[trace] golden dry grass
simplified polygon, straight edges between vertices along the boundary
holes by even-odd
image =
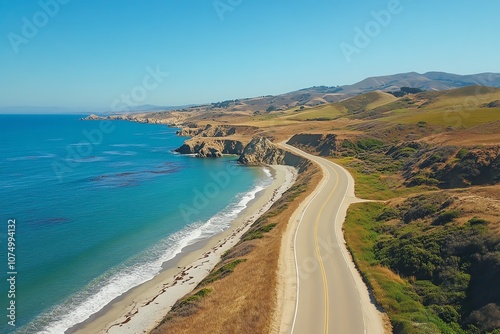
[[[375,101],[368,104],[366,108],[367,110],[371,110],[383,105],[393,102],[399,99],[394,96],[394,95],[380,91],[378,91],[373,93],[377,93],[378,97]]]
[[[456,222],[460,224],[466,224],[472,217],[479,217],[488,221],[488,229],[492,234],[500,236],[500,185],[474,187],[466,189],[450,190],[447,193],[455,200],[451,208],[457,210],[461,211],[462,215]]]
[[[413,111],[386,118],[386,120],[393,123],[410,124],[415,124],[419,122],[425,122],[429,124],[435,125],[459,127],[465,127],[467,128],[500,120],[500,108],[485,108],[481,109],[458,109],[455,111],[445,111],[441,110],[424,112],[418,111]]]
[[[324,105],[316,107],[302,111],[297,112],[295,107],[288,115],[284,116],[284,118],[292,120],[299,120],[297,121],[316,119],[332,119],[337,118],[347,113],[346,109],[340,105],[336,104],[330,104],[328,105]]]

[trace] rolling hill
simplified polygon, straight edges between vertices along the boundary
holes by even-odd
[[[341,101],[354,96],[374,91],[389,92],[397,91],[403,87],[418,88],[425,91],[440,91],[476,85],[496,87],[500,87],[500,73],[485,73],[469,75],[459,75],[441,72],[430,72],[422,74],[411,72],[384,76],[370,77],[352,85],[334,86],[316,86],[278,95],[272,95],[223,101],[194,107],[184,110],[225,111],[231,111],[235,112],[250,111],[260,114],[264,114],[276,111],[283,111],[299,107],[313,107]]]

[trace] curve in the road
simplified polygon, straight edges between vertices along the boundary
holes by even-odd
[[[281,142],[280,146],[317,163],[323,171],[323,178],[315,193],[303,210],[294,235],[294,257],[297,280],[296,285],[296,305],[291,327],[291,334],[312,333],[383,333],[382,321],[376,308],[371,302],[366,286],[356,270],[349,256],[342,236],[342,225],[348,205],[346,198],[354,199],[354,186],[352,178],[345,169],[325,159],[311,155]],[[314,258],[320,270],[308,268],[305,264]],[[324,247],[326,242],[327,247],[323,253],[320,246]],[[306,271],[306,275],[301,275],[301,271]],[[318,303],[318,299],[324,302]]]

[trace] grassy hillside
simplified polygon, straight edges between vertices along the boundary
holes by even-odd
[[[316,107],[303,111],[299,108],[300,109],[294,109],[291,114],[284,117],[286,119],[302,121],[307,120],[332,120],[336,118],[340,117],[346,114],[347,110],[343,106],[336,104],[331,104],[324,106]]]
[[[428,195],[412,197],[399,204],[359,204],[350,209],[345,228],[348,245],[356,260],[358,266],[371,286],[377,299],[391,319],[395,333],[494,333],[500,327],[499,308],[500,289],[496,283],[500,280],[500,258],[498,254],[500,237],[489,235],[487,227],[490,222],[478,216],[465,215],[453,203],[455,199],[440,192]],[[463,219],[467,223],[458,223]]]

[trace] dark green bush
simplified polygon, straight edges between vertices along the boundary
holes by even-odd
[[[373,138],[364,138],[357,141],[357,147],[362,150],[370,150],[378,148],[380,148],[385,144],[381,141]]]
[[[456,218],[460,216],[460,212],[454,210],[452,211],[447,211],[443,213],[442,213],[433,221],[433,225],[443,225],[448,223],[452,221]]]
[[[398,210],[394,208],[390,207],[386,207],[383,211],[377,218],[378,221],[387,221],[401,217],[400,216],[400,214]]]
[[[477,217],[472,217],[468,222],[469,224],[473,226],[478,225],[487,225],[488,223],[488,221],[484,219]]]
[[[456,158],[461,159],[462,159],[466,156],[469,151],[468,149],[464,148],[463,148],[459,150],[456,155]]]
[[[246,259],[238,259],[233,261],[222,266],[214,271],[211,272],[200,284],[200,286],[206,285],[221,279],[225,277],[233,272],[237,265],[246,261]]]
[[[458,323],[460,320],[460,315],[454,307],[449,305],[439,306],[441,305],[432,305],[430,308],[444,321],[447,323]]]

